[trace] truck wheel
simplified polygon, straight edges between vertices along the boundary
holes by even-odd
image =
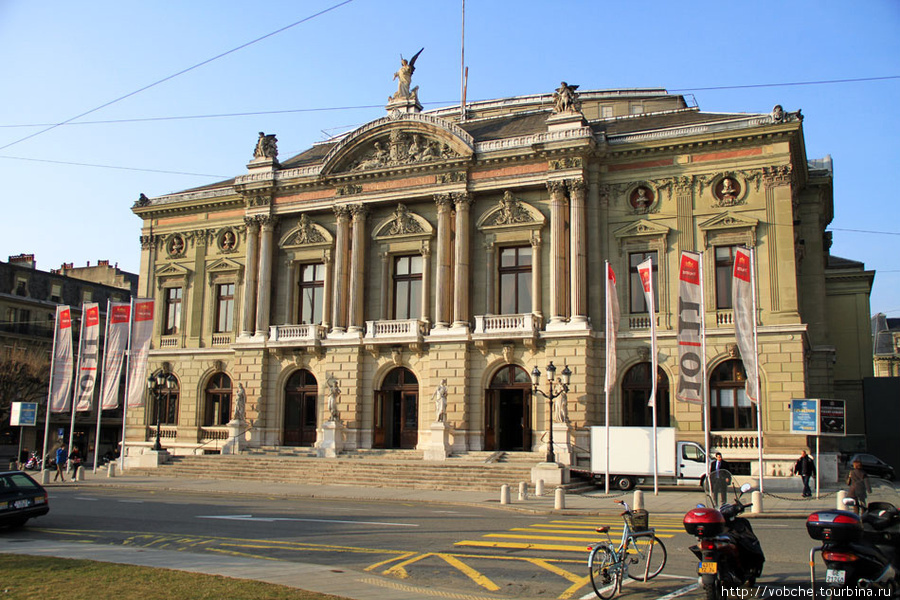
[[[618,490],[623,491],[628,491],[632,489],[635,485],[634,480],[629,477],[625,476],[616,479],[615,484]]]

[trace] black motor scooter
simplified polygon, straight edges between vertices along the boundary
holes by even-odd
[[[741,496],[752,489],[750,484],[744,484],[738,493],[733,484],[731,473],[720,471],[711,475],[704,484],[707,491],[709,506],[714,506],[712,491],[718,486],[727,486],[734,493],[734,502],[721,505],[718,509],[699,505],[685,515],[683,522],[686,532],[698,538],[698,544],[689,548],[699,558],[698,574],[706,599],[713,600],[723,597],[722,587],[752,586],[762,572],[765,556],[749,521],[741,516],[747,506],[740,501]]]

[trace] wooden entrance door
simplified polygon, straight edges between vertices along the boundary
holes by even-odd
[[[486,390],[485,403],[484,449],[491,451],[530,451],[532,438],[531,407],[532,396],[530,378],[525,370],[515,365],[508,365],[500,369],[492,379],[490,388]]]
[[[310,372],[303,369],[294,373],[289,379],[285,386],[284,418],[283,425],[283,445],[288,446],[312,446],[316,440],[317,416],[317,382]]]
[[[375,448],[398,449],[414,449],[418,442],[418,382],[413,373],[406,368],[396,368],[386,377],[381,389],[375,392],[373,444]]]

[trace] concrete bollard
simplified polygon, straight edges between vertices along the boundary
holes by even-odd
[[[107,477],[112,478],[116,476],[116,463],[114,462],[109,462],[107,466]]]
[[[565,489],[560,487],[555,489],[555,494],[554,509],[558,510],[565,509]]]
[[[540,479],[536,482],[535,487],[535,495],[538,497],[542,497],[544,494],[544,479]]]
[[[42,469],[40,479],[40,484],[45,485],[49,484],[50,478],[50,470],[46,469]]]
[[[500,504],[506,505],[510,503],[510,489],[508,484],[504,484],[501,486],[500,497]]]
[[[763,493],[757,490],[752,492],[752,502],[751,513],[755,514],[759,514],[763,512]]]
[[[84,481],[85,477],[84,472],[85,474],[85,469],[82,467],[77,470],[76,475],[74,479],[77,481]]]
[[[633,510],[639,510],[644,509],[644,503],[643,492],[640,490],[635,490],[633,494]]]
[[[527,482],[519,482],[518,499],[519,501],[523,501],[527,499],[527,490],[528,486]]]
[[[844,505],[844,500],[847,496],[846,490],[839,490],[836,495],[836,508],[839,510],[847,510],[847,506]]]

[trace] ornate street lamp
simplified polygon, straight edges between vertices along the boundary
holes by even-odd
[[[554,392],[554,384],[556,380],[556,368],[552,361],[546,366],[546,377],[549,387],[549,394],[539,389],[541,373],[539,368],[535,366],[531,373],[532,382],[534,395],[540,395],[548,399],[549,407],[549,417],[548,421],[549,427],[549,444],[546,458],[546,462],[551,463],[556,463],[554,448],[553,437],[553,400],[558,397],[568,392],[571,373],[571,371],[566,363],[559,379],[559,385]]]
[[[151,374],[148,378],[148,389],[151,394],[155,394],[156,402],[156,437],[155,442],[152,448],[155,451],[163,451],[160,438],[161,410],[163,389],[170,390],[177,384],[177,380],[173,374],[167,374],[161,369],[154,374]]]

